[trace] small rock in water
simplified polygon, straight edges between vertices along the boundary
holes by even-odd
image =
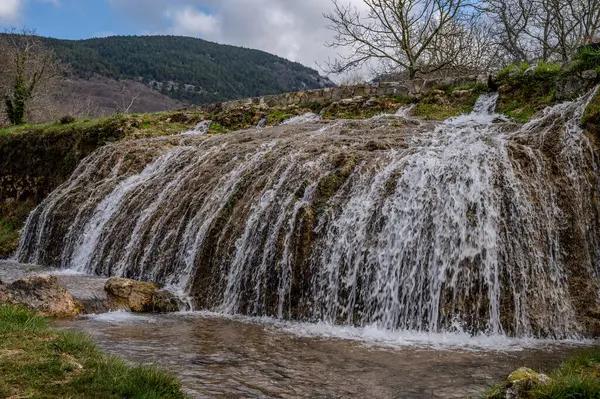
[[[27,277],[16,281],[8,286],[0,287],[0,303],[22,305],[48,316],[65,317],[69,317],[74,316],[80,313],[81,307],[73,298],[71,294],[65,286],[53,275],[40,274]]]
[[[115,277],[108,280],[105,285],[105,290],[110,301],[114,302],[118,307],[127,309],[136,312],[171,312],[178,311],[179,307],[175,296],[171,293],[165,290],[160,290],[158,284],[148,282],[144,282],[128,279]]]
[[[260,128],[264,128],[266,126],[267,122],[267,120],[266,119],[262,119],[258,122],[257,127]]]

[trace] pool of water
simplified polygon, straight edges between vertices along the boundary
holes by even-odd
[[[478,398],[493,384],[523,365],[544,370],[555,367],[569,356],[584,349],[583,343],[556,343],[488,337],[471,337],[458,335],[394,333],[371,328],[345,328],[316,324],[284,323],[273,320],[242,317],[228,317],[207,313],[186,313],[166,315],[134,315],[122,312],[111,313],[54,322],[58,328],[86,331],[105,350],[135,362],[160,365],[174,373],[181,379],[186,390],[197,398]]]

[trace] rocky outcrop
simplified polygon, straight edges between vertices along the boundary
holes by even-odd
[[[134,312],[175,312],[179,310],[178,303],[174,295],[165,290],[161,290],[158,284],[147,282],[143,282],[122,278],[111,278],[106,283],[105,290],[110,301],[115,304],[118,308],[130,310]]]
[[[16,281],[9,285],[0,286],[0,303],[6,304],[21,305],[33,310],[37,311],[44,315],[59,317],[69,317],[77,315],[81,311],[81,307],[73,298],[71,294],[68,290],[55,276],[42,274],[27,277]]]

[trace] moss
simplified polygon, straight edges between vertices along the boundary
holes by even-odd
[[[316,114],[320,113],[324,106],[323,105],[323,104],[317,102],[308,103],[306,107],[312,111],[310,112],[316,113]]]
[[[600,88],[599,88],[585,110],[581,122],[582,126],[595,135],[600,137]]]
[[[18,244],[19,238],[19,233],[16,227],[2,218],[0,218],[0,259],[9,257],[16,249]]]
[[[317,216],[321,214],[329,201],[339,190],[355,168],[358,162],[356,156],[344,153],[338,153],[332,160],[334,170],[325,175],[318,183],[315,192],[315,198],[313,204],[315,216]]]
[[[61,332],[49,328],[46,321],[32,312],[14,307],[2,306],[0,310],[0,352],[0,397],[55,398],[140,398],[151,399],[155,398],[176,399],[187,397],[174,377],[153,366],[130,366],[120,359],[103,354],[89,338],[81,334]]]
[[[290,118],[294,116],[295,115],[278,109],[276,109],[267,115],[267,125],[277,125]]]
[[[226,127],[217,122],[212,122],[209,130],[209,134],[222,134],[227,133],[230,131]]]

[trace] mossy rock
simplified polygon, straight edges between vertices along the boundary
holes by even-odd
[[[586,108],[583,115],[581,123],[584,128],[597,136],[600,136],[600,87]]]
[[[520,399],[530,398],[530,392],[542,386],[549,385],[552,381],[547,375],[537,372],[529,368],[521,367],[510,374],[504,383],[493,389],[485,398],[488,399],[503,399],[507,398]]]

